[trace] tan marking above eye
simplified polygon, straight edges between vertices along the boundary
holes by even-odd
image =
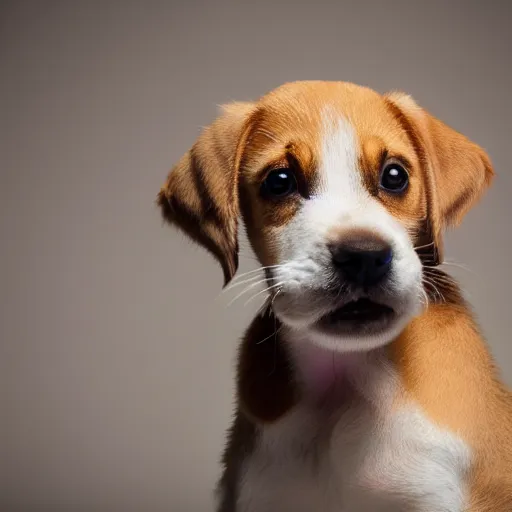
[[[368,166],[378,170],[382,162],[382,154],[387,151],[386,146],[384,142],[381,138],[376,136],[372,136],[364,140],[362,146],[362,151],[364,159]]]
[[[299,142],[290,142],[286,148],[288,156],[294,159],[297,165],[299,165],[302,171],[309,177],[314,171],[316,167],[316,160],[314,154],[312,150],[307,144]]]

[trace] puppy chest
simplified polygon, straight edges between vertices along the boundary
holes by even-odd
[[[247,458],[240,484],[239,501],[241,511],[282,511],[311,512],[319,510],[337,512],[439,511],[459,512],[463,510],[465,500],[464,477],[469,465],[469,450],[460,439],[434,426],[418,411],[412,408],[398,412],[378,422],[367,407],[346,411],[340,418],[329,418],[305,408],[299,408],[278,423],[263,430],[252,454]]]

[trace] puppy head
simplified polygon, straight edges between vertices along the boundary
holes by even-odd
[[[165,217],[211,251],[221,263],[228,283],[237,268],[237,218],[242,215],[252,247],[265,269],[274,312],[283,324],[319,344],[337,350],[364,350],[390,342],[422,308],[422,264],[417,251],[428,251],[429,263],[435,265],[442,260],[442,233],[446,227],[459,223],[490,182],[492,175],[491,163],[483,150],[421,109],[409,96],[398,92],[383,96],[367,88],[340,82],[298,82],[284,85],[252,104],[236,104],[226,110],[205,132],[171,172],[158,197]]]

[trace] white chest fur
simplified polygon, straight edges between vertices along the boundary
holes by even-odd
[[[460,512],[464,510],[465,494],[464,477],[470,462],[470,450],[462,440],[432,424],[413,403],[395,410],[391,402],[399,384],[391,368],[376,360],[357,365],[357,372],[352,373],[354,384],[360,393],[359,398],[339,408],[327,401],[320,405],[307,399],[274,424],[262,427],[253,452],[245,462],[239,489],[239,510],[249,512],[439,512]]]

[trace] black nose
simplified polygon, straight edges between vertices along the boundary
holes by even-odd
[[[391,247],[386,242],[376,241],[362,243],[355,243],[341,244],[330,247],[331,252],[334,265],[342,272],[345,279],[355,284],[362,286],[369,286],[377,284],[390,271],[393,256]]]

